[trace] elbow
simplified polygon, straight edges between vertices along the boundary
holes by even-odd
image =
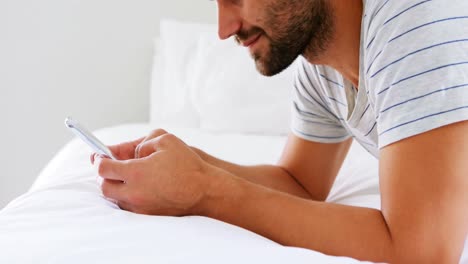
[[[329,191],[325,192],[320,192],[316,193],[312,194],[314,195],[310,194],[311,199],[315,201],[321,202],[325,202],[327,200],[329,193]]]
[[[307,199],[320,202],[325,202],[330,192],[331,188],[317,188],[313,190],[311,189],[306,188],[295,176],[292,172],[285,168],[280,166],[277,167],[279,168],[293,180],[294,180],[297,185],[298,186],[299,186],[301,190],[300,189],[301,194],[296,195],[298,196]]]

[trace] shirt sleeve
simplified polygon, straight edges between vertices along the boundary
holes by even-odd
[[[321,88],[319,83],[315,81],[314,73],[311,69],[314,65],[310,65],[303,58],[299,63],[298,69],[295,76],[293,97],[292,114],[292,132],[297,136],[306,140],[323,143],[334,143],[341,142],[350,137],[349,133],[344,127],[338,116],[328,107],[327,103],[323,98],[320,93]]]
[[[443,1],[427,1],[422,4],[414,5],[405,1],[393,1],[400,2],[385,15],[386,7],[374,18],[379,26],[370,31],[369,38],[366,48],[368,55],[367,87],[369,87],[370,99],[374,103],[380,149],[397,141],[457,122],[468,120],[468,11],[468,1],[462,0],[455,0],[448,4]]]

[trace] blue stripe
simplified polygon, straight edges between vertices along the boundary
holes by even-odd
[[[455,63],[442,66],[420,73],[407,77],[396,82],[392,84],[388,87],[382,90],[377,94],[380,95],[388,90],[392,87],[398,84],[413,78],[435,71],[445,68],[453,66],[468,64],[468,62],[461,62],[459,63]]]
[[[301,94],[301,92],[299,90],[298,86],[295,84],[293,85],[295,89],[297,94],[302,98],[303,98],[308,102],[313,105],[315,105],[316,101],[314,100],[312,100],[308,98]]]
[[[320,75],[321,77],[327,81],[336,85],[342,88],[344,87],[343,85],[326,77],[325,75],[321,74]]]
[[[301,88],[302,88],[301,90],[305,91],[310,98],[310,99],[306,97],[301,93],[300,92],[296,84],[295,86],[298,93],[300,95],[305,98],[311,103],[313,104],[316,103],[324,108],[326,107],[319,102],[313,97],[305,86],[305,85],[300,77],[298,77],[298,80]],[[320,100],[321,101],[326,104],[326,102],[324,102],[320,95],[318,96]],[[315,92],[318,92],[315,90],[314,88]]]
[[[373,147],[377,147],[374,143],[370,143],[366,142],[363,140],[356,139],[359,143],[367,145]]]
[[[382,9],[386,6],[389,1],[390,0],[387,0],[377,11],[374,15],[374,18],[379,14]]]
[[[388,43],[390,43],[399,38],[407,34],[423,27],[431,25],[442,22],[454,20],[463,19],[468,19],[468,16],[463,16],[459,17],[454,17],[438,20],[434,21],[418,26],[403,33],[389,40]]]
[[[369,31],[371,25],[373,20],[378,14],[382,9],[389,1],[390,0],[387,0],[376,12],[376,13],[370,15],[372,15],[369,20],[368,25],[367,31]]]
[[[316,93],[320,99],[324,104],[326,104],[328,103],[321,95],[313,84],[312,79],[311,81],[309,74],[308,76],[307,70],[304,63],[302,63],[302,67],[304,72],[305,77],[306,75],[307,81],[308,81],[310,86]],[[298,78],[301,83],[303,86],[304,88],[304,85],[300,74],[298,77]],[[310,93],[309,95],[311,96]]]
[[[376,12],[371,19],[371,20],[375,19],[375,18],[388,3],[391,0],[387,0]],[[376,36],[374,36],[368,44],[366,49],[368,49],[370,47],[374,40],[375,40]],[[368,32],[371,24],[372,24],[372,20],[371,22],[370,20],[369,25]]]
[[[394,16],[385,22],[383,25],[386,25],[387,24],[399,16],[416,7],[425,3],[432,1],[433,0],[427,0],[420,2],[404,10],[398,14]]]
[[[299,117],[295,117],[302,121],[307,123],[316,124],[321,125],[319,126],[324,126],[336,128],[340,128],[342,129],[343,127],[339,125],[330,124],[314,121],[308,120],[304,118]]]
[[[388,3],[390,0],[387,0],[387,1],[383,3],[373,15],[371,19],[372,20],[376,18],[374,17],[378,17],[377,16],[381,11]]]
[[[300,134],[304,136],[311,137],[313,137],[323,139],[344,139],[348,137],[350,136],[348,134],[341,136],[321,136],[309,134],[302,132],[296,129],[292,129],[295,131]]]
[[[295,107],[296,111],[297,111],[301,114],[306,116],[315,117],[322,119],[326,119],[328,118],[320,115],[317,115],[317,114],[305,111],[299,108],[298,104],[296,103],[298,102],[293,102],[293,106]],[[310,103],[312,103],[311,101]]]
[[[370,104],[368,104],[364,111],[359,119],[358,124],[360,122],[366,113],[369,109],[370,108]]]
[[[332,115],[335,119],[340,120],[344,120],[342,119],[341,119],[333,113],[325,106],[316,100],[305,87],[299,75],[297,79],[298,79],[304,89],[301,89],[306,92],[311,99],[317,104],[322,107],[325,111]],[[320,99],[326,104],[326,103],[320,95],[320,94],[312,83],[310,83],[315,92],[318,94]],[[296,90],[299,91],[296,84],[295,83]],[[307,77],[307,74],[306,75]]]
[[[464,88],[468,87],[468,84],[464,84],[460,85],[454,86],[451,87],[438,90],[432,92],[427,94],[410,99],[400,103],[396,104],[385,109],[380,112],[381,113],[383,113],[391,109],[396,107],[407,103],[413,101],[429,96],[437,93],[454,89],[460,88]]]
[[[423,27],[437,23],[447,21],[461,19],[468,19],[468,16],[464,16],[460,17],[455,17],[444,19],[439,20],[424,24],[414,28],[399,35],[389,40],[388,43],[390,43],[399,38],[411,32]],[[381,50],[372,61],[367,70],[367,73],[369,73],[371,68],[378,57],[382,54],[383,50]]]
[[[307,100],[307,101],[313,105],[317,105],[316,104],[320,106],[326,111],[332,115],[332,116],[338,120],[345,120],[341,118],[341,119],[337,117],[332,113],[323,105],[319,102],[311,95],[307,89],[303,89],[309,96],[312,100],[302,95],[301,94],[296,84],[294,84],[294,86],[297,91],[297,93]]]
[[[375,128],[377,124],[377,122],[375,122],[371,129],[369,131],[365,136],[366,137],[370,135],[370,134]]]
[[[383,51],[382,49],[375,57],[370,64],[368,68],[366,73],[368,74],[370,71],[370,70],[377,59],[382,53]]]
[[[328,97],[329,99],[336,102],[341,105],[345,107],[347,107],[347,104],[345,104],[332,97]]]
[[[366,50],[368,50],[374,41],[376,37],[375,35],[370,41],[366,47]]]
[[[459,39],[461,40],[457,40],[449,41],[445,42],[429,46],[430,47],[423,48],[410,53],[395,61],[387,65],[376,72],[370,77],[373,78],[384,70],[393,65],[415,54],[419,53],[423,51],[429,50],[433,48],[442,46],[455,43],[464,42],[468,41],[468,39]]]
[[[447,113],[465,109],[468,109],[468,106],[463,106],[457,108],[445,111],[440,112],[422,117],[396,126],[391,128],[384,131],[380,134],[378,135],[380,136],[397,128],[413,123],[419,121],[435,116],[445,114]]]

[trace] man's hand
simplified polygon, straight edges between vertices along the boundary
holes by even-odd
[[[108,147],[114,155],[118,160],[125,160],[134,159],[142,157],[146,157],[154,152],[153,148],[147,145],[145,149],[142,149],[143,145],[149,141],[155,138],[159,137],[163,135],[168,134],[165,130],[161,129],[157,129],[150,132],[148,136],[139,138],[139,139],[132,141],[126,142]],[[94,164],[94,160],[97,154],[93,153],[90,158],[92,163]],[[145,150],[145,153],[141,152]]]
[[[203,198],[210,182],[208,171],[213,168],[202,160],[193,150],[177,137],[162,130],[156,130],[145,138],[111,147],[111,151],[121,160],[117,161],[96,156],[92,156],[92,161],[97,169],[98,173],[104,180],[102,186],[103,194],[107,197],[115,200],[122,209],[142,214],[179,216],[194,214],[198,205]]]

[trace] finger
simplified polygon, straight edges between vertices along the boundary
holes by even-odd
[[[147,157],[161,149],[167,148],[167,144],[173,144],[167,141],[173,141],[175,137],[170,134],[167,133],[160,136],[141,143],[137,148],[138,152],[138,158],[143,158]]]
[[[138,147],[136,151],[135,158],[139,158],[139,159],[147,157],[155,152],[156,152],[156,150],[154,146],[154,140],[156,139],[152,139],[141,143]]]
[[[105,197],[108,198],[118,201],[124,200],[125,193],[124,189],[126,188],[125,184],[119,181],[109,180],[105,179],[102,184],[101,187],[102,192]]]
[[[96,153],[92,153],[90,157],[91,164],[95,165],[94,164],[95,160],[99,157],[104,158],[104,157],[109,158],[109,157],[101,155],[101,154]]]
[[[135,164],[128,161],[118,161],[106,158],[102,158],[101,156],[95,156],[95,160],[94,165],[98,173],[98,175],[105,179],[126,182],[131,175],[138,173],[139,169]]]
[[[149,150],[151,149],[146,147],[145,151],[143,153],[142,148],[146,145],[145,143],[152,140],[153,139],[159,137],[168,133],[168,132],[163,129],[157,129],[155,130],[154,130],[136,147],[134,157],[138,159],[138,158],[142,158],[147,156],[154,152]]]
[[[156,138],[155,138],[151,140],[151,145],[153,149],[153,152],[170,149],[175,147],[179,145],[184,145],[185,147],[185,143],[180,139],[174,135],[169,133],[168,133]]]
[[[154,154],[161,151],[178,148],[181,147],[188,147],[185,143],[174,135],[169,133],[168,133],[153,139],[149,141],[143,143],[139,145],[140,152],[141,154],[140,158],[145,158]]]
[[[134,159],[135,150],[138,145],[146,138],[142,137],[138,139],[133,141],[126,142],[111,146],[108,147],[117,159],[122,160]]]

